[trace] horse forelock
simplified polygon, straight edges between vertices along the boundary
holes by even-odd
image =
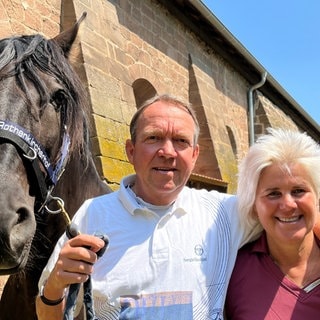
[[[6,38],[0,41],[0,79],[15,75],[25,95],[28,99],[28,91],[24,84],[26,79],[32,82],[35,87],[38,91],[40,98],[40,109],[44,108],[50,101],[51,96],[44,82],[41,78],[41,74],[36,70],[54,77],[64,89],[68,102],[67,106],[63,112],[63,121],[67,128],[71,141],[70,148],[70,152],[78,151],[86,157],[88,152],[87,137],[87,132],[88,120],[87,120],[89,108],[85,90],[78,76],[65,56],[62,50],[54,41],[45,39],[42,35],[38,35]]]

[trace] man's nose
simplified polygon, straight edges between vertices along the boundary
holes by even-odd
[[[175,157],[177,153],[176,154],[176,149],[174,143],[175,142],[170,139],[167,139],[163,140],[162,144],[159,149],[158,152],[159,156],[171,157]]]

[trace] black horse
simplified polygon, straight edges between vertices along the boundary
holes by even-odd
[[[66,228],[65,219],[59,213],[64,207],[71,217],[85,199],[112,191],[99,177],[90,154],[88,143],[88,117],[90,110],[84,87],[68,61],[69,52],[78,32],[79,26],[85,15],[85,13],[72,28],[49,40],[39,35],[12,37],[0,41],[0,175],[2,184],[0,194],[0,275],[10,274],[1,298],[0,309],[0,319],[22,320],[36,319],[35,308],[35,298],[38,292],[37,283],[57,240]]]

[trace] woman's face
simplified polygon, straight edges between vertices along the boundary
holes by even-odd
[[[308,233],[312,232],[314,226],[317,221],[319,213],[319,199],[312,185],[311,180],[306,171],[300,164],[293,164],[289,166],[290,172],[277,164],[273,164],[263,170],[258,183],[255,204],[255,211],[260,222],[266,231],[268,240],[271,239],[276,243],[282,243],[301,242]]]

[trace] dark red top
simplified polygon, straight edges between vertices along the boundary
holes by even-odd
[[[268,248],[265,233],[258,240],[243,247],[239,252],[234,270],[229,285],[226,303],[226,314],[228,320],[259,320],[263,319],[272,320],[283,320],[320,319],[320,275],[318,280],[309,285],[303,289],[299,288],[295,283],[286,278],[277,265],[273,262],[268,253]]]

